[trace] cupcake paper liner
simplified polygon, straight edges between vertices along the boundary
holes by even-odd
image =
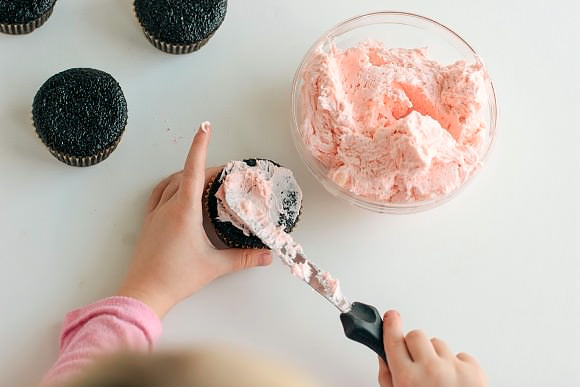
[[[206,44],[210,39],[214,35],[215,31],[207,37],[199,41],[189,44],[185,45],[168,43],[163,41],[156,38],[145,29],[141,24],[135,8],[135,3],[133,3],[133,8],[134,14],[142,28],[143,33],[147,39],[153,46],[162,51],[171,54],[179,55],[184,54],[188,54],[198,50]]]
[[[47,148],[52,155],[60,161],[68,165],[78,167],[88,167],[99,163],[109,157],[109,156],[116,148],[120,142],[122,135],[122,133],[114,143],[105,149],[93,155],[89,156],[74,156],[63,153],[56,150],[48,146],[42,139],[35,129],[36,134],[39,139]],[[33,125],[36,129],[36,125],[35,125],[33,119]]]
[[[198,50],[206,44],[213,35],[213,34],[202,40],[188,45],[180,45],[168,43],[160,40],[156,38],[143,28],[143,31],[148,41],[154,46],[160,50],[167,53],[172,54],[178,55],[183,54],[188,54]]]
[[[53,6],[44,14],[38,18],[30,22],[21,24],[6,24],[0,23],[0,32],[8,34],[17,35],[27,34],[33,31],[44,24],[52,14],[54,7],[54,3]]]
[[[94,155],[88,156],[71,156],[54,150],[49,148],[50,153],[59,160],[71,166],[80,167],[88,167],[99,163],[109,157],[109,155],[116,149],[121,139],[121,135],[113,144],[104,150]]]

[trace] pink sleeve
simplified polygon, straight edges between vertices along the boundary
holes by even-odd
[[[58,359],[43,379],[42,385],[51,385],[65,380],[81,371],[98,356],[119,350],[150,351],[161,334],[162,328],[161,322],[157,315],[147,306],[139,301],[126,297],[110,297],[68,313],[62,327],[60,339],[60,349]]]

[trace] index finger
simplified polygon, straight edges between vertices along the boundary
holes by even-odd
[[[395,374],[402,367],[407,366],[412,363],[412,360],[406,346],[402,330],[402,324],[400,316],[398,312],[391,310],[384,314],[383,329],[383,338],[386,356],[390,366],[391,373]]]
[[[211,134],[211,127],[210,123],[206,121],[201,124],[194,138],[185,163],[183,171],[183,177],[179,192],[185,199],[191,199],[195,201],[201,200],[205,179],[205,166],[209,141]]]

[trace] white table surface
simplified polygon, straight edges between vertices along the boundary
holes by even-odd
[[[338,277],[348,298],[402,311],[406,329],[418,328],[447,340],[455,351],[467,351],[479,358],[494,386],[578,386],[580,354],[580,213],[579,36],[575,22],[580,10],[576,1],[388,1],[358,0],[230,1],[226,20],[209,44],[193,55],[171,56],[154,49],[143,37],[128,0],[60,0],[47,24],[28,36],[0,36],[0,386],[21,387],[38,379],[56,357],[58,329],[66,311],[111,294],[122,280],[143,215],[145,201],[156,181],[181,167],[195,129],[200,121],[210,119],[215,128],[208,161],[211,166],[242,157],[269,157],[293,169],[305,193],[303,217],[294,235],[314,260]],[[400,216],[379,215],[345,205],[323,190],[299,159],[289,135],[290,87],[295,68],[314,39],[335,23],[353,15],[383,9],[409,11],[432,17],[461,33],[483,56],[496,88],[500,112],[497,141],[490,160],[472,184],[452,202],[421,214]],[[167,317],[160,347],[189,346],[216,341],[247,347],[284,359],[316,376],[329,387],[376,386],[377,357],[367,349],[344,338],[336,310],[275,262],[271,268],[252,270],[219,280],[174,309]],[[71,168],[53,158],[37,138],[31,123],[31,104],[36,91],[49,76],[68,68],[85,66],[108,71],[120,82],[128,101],[129,123],[119,147],[107,161],[90,168]]]

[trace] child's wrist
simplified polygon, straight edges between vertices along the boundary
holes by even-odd
[[[161,319],[165,316],[170,309],[175,305],[175,303],[153,291],[146,290],[126,284],[123,284],[115,295],[119,296],[133,298],[145,304]]]

